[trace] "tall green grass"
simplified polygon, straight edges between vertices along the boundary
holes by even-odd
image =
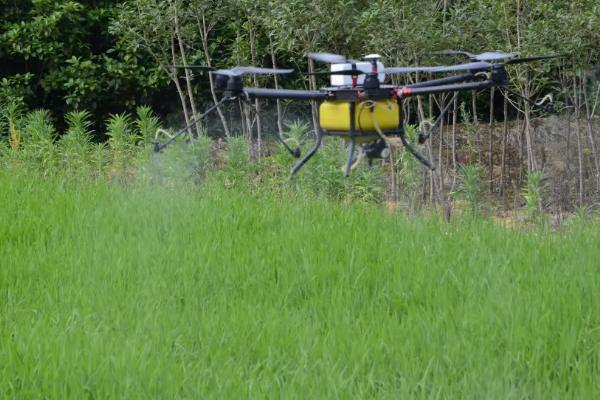
[[[333,201],[244,192],[214,184],[193,188],[80,182],[3,170],[0,176],[0,398],[23,399],[317,398],[590,399],[600,396],[600,304],[598,251],[600,240],[593,224],[573,226],[561,234],[504,230],[487,221],[468,219],[447,224],[435,218],[408,218],[357,202],[344,207]]]

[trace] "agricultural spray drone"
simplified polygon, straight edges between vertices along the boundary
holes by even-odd
[[[456,55],[469,57],[470,62],[456,65],[442,66],[384,67],[378,54],[366,55],[362,61],[348,60],[344,56],[327,53],[311,53],[307,56],[317,62],[329,64],[331,70],[312,74],[330,76],[331,86],[315,90],[298,90],[244,87],[243,75],[276,75],[294,73],[293,69],[275,69],[251,67],[237,67],[230,69],[214,69],[201,66],[184,66],[188,68],[209,69],[215,80],[215,88],[223,97],[198,118],[203,118],[224,102],[239,99],[246,101],[264,98],[269,99],[283,99],[315,101],[320,102],[317,135],[314,147],[291,169],[294,175],[318,151],[324,136],[340,137],[349,142],[349,151],[344,174],[349,175],[355,160],[356,145],[362,146],[362,154],[370,160],[387,158],[390,153],[389,138],[396,137],[400,139],[404,147],[422,163],[430,169],[434,168],[430,161],[416,151],[405,136],[402,108],[403,101],[412,96],[486,89],[493,87],[506,87],[509,83],[505,66],[551,58],[556,56],[520,57],[518,53],[486,52],[477,55],[463,51],[446,50],[436,53],[440,55]],[[387,75],[414,73],[461,73],[403,86],[397,86],[383,83]],[[155,151],[159,152],[197,122],[193,121],[190,125],[170,136],[165,143],[158,142],[158,133],[155,142]],[[296,159],[300,157],[300,148],[292,149],[280,136],[275,136]],[[419,143],[423,143],[428,136],[419,134]]]

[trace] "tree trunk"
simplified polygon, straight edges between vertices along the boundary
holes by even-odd
[[[208,67],[212,67],[212,58],[210,55],[208,43],[208,37],[210,30],[206,23],[205,17],[206,16],[202,15],[202,22],[197,17],[198,26],[201,38],[206,64]],[[223,112],[221,106],[217,106],[217,112],[223,128],[226,137],[229,138],[231,135],[228,125]],[[212,74],[208,73],[210,90],[213,101],[216,105],[219,101],[216,94],[214,78]]]
[[[506,148],[508,133],[508,99],[507,97],[508,93],[505,93],[503,100],[503,119],[504,117],[503,126],[502,146],[501,153],[501,160],[500,183],[500,195],[503,199],[504,193],[504,178],[505,174],[506,154]]]
[[[173,66],[171,72],[171,78],[174,83],[176,87],[177,92],[179,96],[183,111],[186,126],[190,126],[190,121],[185,93],[183,90],[179,81],[178,75],[175,67]],[[175,65],[176,63],[175,41],[174,36],[171,36],[171,50],[173,65]],[[191,132],[188,127],[188,133],[193,134]]]
[[[190,72],[187,61],[183,40],[180,31],[178,11],[177,7],[176,2],[172,4],[174,8],[174,16],[175,32],[180,54],[185,73],[185,77],[188,96],[190,104],[192,111],[192,117],[195,122],[195,134],[192,130],[192,135],[196,138],[201,131],[199,120],[193,93],[192,80]],[[174,61],[175,63],[175,56],[173,56]]]
[[[598,157],[595,141],[593,136],[592,119],[592,110],[590,107],[590,103],[588,95],[584,85],[584,79],[580,79],[581,84],[580,91],[583,95],[583,101],[585,106],[586,116],[586,121],[588,137],[590,143],[592,155],[594,163],[595,168],[595,172],[596,192],[600,191],[600,163]]]
[[[283,122],[283,116],[281,103],[281,99],[276,99],[277,120],[278,132],[280,137],[282,136],[284,131]],[[277,67],[276,58],[271,36],[269,36],[270,55],[271,55],[272,66],[275,70]],[[274,79],[274,83],[275,89],[279,89],[278,78],[277,74],[273,74]]]
[[[452,129],[452,154],[453,176],[452,181],[451,192],[453,192],[455,187],[456,179],[458,172],[456,150],[456,131],[458,111],[458,98],[457,93],[459,92],[454,92],[453,99],[453,106]]]
[[[489,153],[488,158],[489,180],[489,188],[491,194],[494,191],[493,172],[493,147],[494,125],[493,127],[494,119],[494,101],[495,89],[493,86],[490,91],[489,120],[489,140],[488,151]]]
[[[533,172],[537,171],[537,164],[535,158],[535,154],[533,138],[531,131],[531,114],[530,105],[526,100],[524,103],[524,116],[525,130],[526,146],[528,162],[528,172]]]
[[[482,161],[481,150],[480,146],[481,140],[479,128],[477,108],[476,100],[477,92],[474,90],[472,90],[472,112],[473,124],[476,130],[476,143],[477,149],[476,149],[478,156],[478,164],[481,165]]]
[[[259,100],[257,97],[255,100],[255,106],[257,133],[257,145],[258,149],[257,154],[259,161],[262,154],[262,127],[260,113],[260,105]],[[251,55],[251,62],[255,67],[257,63],[256,40],[256,32],[253,25],[252,25],[249,30],[250,47]],[[258,81],[257,76],[255,73],[253,76],[253,82],[255,87],[258,87]]]
[[[308,60],[308,67],[309,77],[309,90],[316,90],[316,77],[313,73],[315,72],[315,66],[314,61],[310,57]],[[313,125],[315,135],[318,135],[318,131],[319,127],[318,122],[318,113],[317,104],[315,100],[311,100],[311,106]]]
[[[578,162],[579,199],[579,206],[583,206],[583,192],[584,188],[583,177],[583,153],[581,136],[580,117],[580,97],[577,88],[577,78],[575,75],[573,78],[573,94],[575,111],[576,133],[577,142]]]

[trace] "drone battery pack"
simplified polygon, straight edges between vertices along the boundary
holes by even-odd
[[[378,100],[373,102],[360,102],[356,103],[354,119],[355,121],[354,128],[357,133],[364,132],[376,132],[376,122],[381,131],[397,130],[400,126],[400,114],[397,102],[388,100]],[[324,101],[320,106],[320,124],[321,128],[327,131],[338,132],[349,132],[351,129],[351,106],[349,102],[343,101]]]

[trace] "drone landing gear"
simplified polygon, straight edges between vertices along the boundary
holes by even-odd
[[[296,174],[304,165],[318,150],[321,145],[323,136],[323,133],[319,130],[317,134],[317,136],[314,147],[292,168],[292,175]]]
[[[356,139],[353,135],[350,140],[350,144],[349,148],[348,157],[346,164],[344,176],[349,178],[352,167],[354,160],[354,155],[356,144]]]

